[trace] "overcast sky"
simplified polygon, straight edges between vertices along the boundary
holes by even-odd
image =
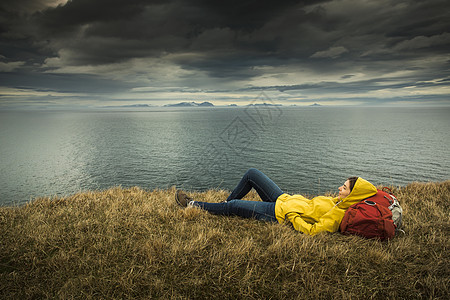
[[[209,101],[217,105],[233,103],[240,105],[248,104],[262,92],[275,102],[287,105],[308,105],[316,102],[325,105],[371,104],[408,105],[450,105],[450,5],[448,0],[378,0],[294,1],[235,0],[223,1],[201,0],[2,0],[0,6],[0,108],[20,107],[25,108],[36,107],[47,108],[147,104],[160,105],[185,101]]]

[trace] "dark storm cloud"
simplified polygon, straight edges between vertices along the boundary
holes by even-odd
[[[69,46],[73,53],[77,53],[69,63],[74,64],[99,64],[115,62],[133,57],[157,56],[163,53],[176,53],[186,51],[201,51],[212,56],[212,62],[216,59],[215,53],[223,51],[249,52],[255,55],[276,51],[278,39],[272,34],[270,38],[251,38],[252,32],[261,28],[268,22],[300,1],[287,1],[279,3],[272,1],[231,1],[223,2],[192,0],[188,1],[100,1],[76,0],[55,8],[51,8],[35,14],[30,19],[38,28],[36,35],[42,39],[50,38],[48,46],[56,50]]]
[[[18,36],[25,36],[32,39],[34,46],[41,46],[41,50],[52,50],[56,52],[63,48],[70,48],[76,55],[70,64],[105,63],[135,57],[141,57],[149,55],[159,55],[163,52],[198,51],[212,52],[233,51],[260,55],[279,52],[280,45],[291,44],[291,34],[297,34],[297,24],[317,18],[315,11],[307,16],[302,9],[304,1],[286,1],[282,2],[266,1],[203,1],[199,0],[183,1],[139,1],[75,0],[61,6],[44,9],[29,15],[15,16],[15,25],[8,28]],[[256,32],[275,19],[280,20],[271,27],[264,29],[264,33]],[[25,0],[24,9],[32,3]],[[310,4],[322,1],[306,1]],[[284,36],[288,39],[281,40]]]
[[[0,68],[2,84],[11,87],[24,86],[39,86],[63,90],[82,90],[88,75],[92,82],[98,81],[102,91],[108,91],[108,78],[115,77],[110,82],[111,92],[118,88],[129,89],[146,85],[179,85],[179,92],[190,86],[200,88],[208,75],[207,84],[218,84],[214,89],[223,91],[228,89],[218,85],[229,83],[229,90],[239,91],[259,89],[270,89],[280,91],[355,93],[375,91],[385,89],[428,88],[433,84],[440,88],[448,87],[450,42],[450,16],[446,0],[417,1],[405,0],[354,1],[350,0],[332,1],[274,1],[238,0],[224,1],[190,0],[153,1],[137,0],[124,1],[118,0],[38,0],[4,0],[0,6]],[[72,80],[74,86],[52,84],[48,72],[66,73]],[[397,72],[404,73],[384,77]]]

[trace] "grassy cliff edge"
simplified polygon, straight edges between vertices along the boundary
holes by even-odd
[[[124,189],[117,187],[105,191],[85,192],[62,198],[39,198],[21,207],[0,207],[0,294],[9,299],[50,298],[131,298],[194,299],[198,298],[293,299],[386,299],[449,299],[450,193],[450,181],[438,183],[412,183],[407,186],[393,189],[403,208],[405,234],[385,242],[333,234],[322,234],[312,237],[295,232],[288,226],[232,217],[214,216],[195,208],[181,209],[173,202],[175,189],[146,191],[137,187]],[[192,193],[196,199],[213,202],[224,200],[228,191],[210,190],[202,193]],[[248,200],[257,200],[256,193],[250,193]]]

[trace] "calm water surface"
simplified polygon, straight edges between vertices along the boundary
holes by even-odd
[[[20,204],[40,196],[69,195],[83,190],[104,189],[114,186],[139,186],[146,189],[165,188],[175,185],[187,189],[203,190],[211,188],[232,189],[247,169],[253,166],[264,171],[286,192],[315,194],[336,190],[348,176],[362,176],[377,185],[404,185],[413,181],[441,181],[450,179],[450,108],[272,107],[267,108],[254,106],[245,108],[221,108],[187,109],[159,108],[143,112],[0,112],[0,205]]]

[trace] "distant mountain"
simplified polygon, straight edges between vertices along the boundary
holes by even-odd
[[[323,106],[317,103],[315,103],[309,106],[316,107]]]
[[[272,106],[282,106],[282,104],[278,104],[264,103],[260,104],[262,103],[259,103],[255,104],[250,104],[247,106],[265,106],[263,107]]]
[[[181,103],[173,104],[168,104],[163,106],[168,107],[214,107],[214,105],[212,103],[208,102],[197,103],[195,102],[179,102]]]
[[[146,104],[131,104],[129,105],[113,106],[105,106],[101,108],[147,108],[154,107],[154,106]]]
[[[134,104],[130,105],[124,105],[120,107],[136,108],[144,108],[151,107],[150,105],[146,104]]]
[[[208,102],[203,102],[199,104],[198,105],[198,106],[205,107],[214,107],[214,105],[212,103]]]

